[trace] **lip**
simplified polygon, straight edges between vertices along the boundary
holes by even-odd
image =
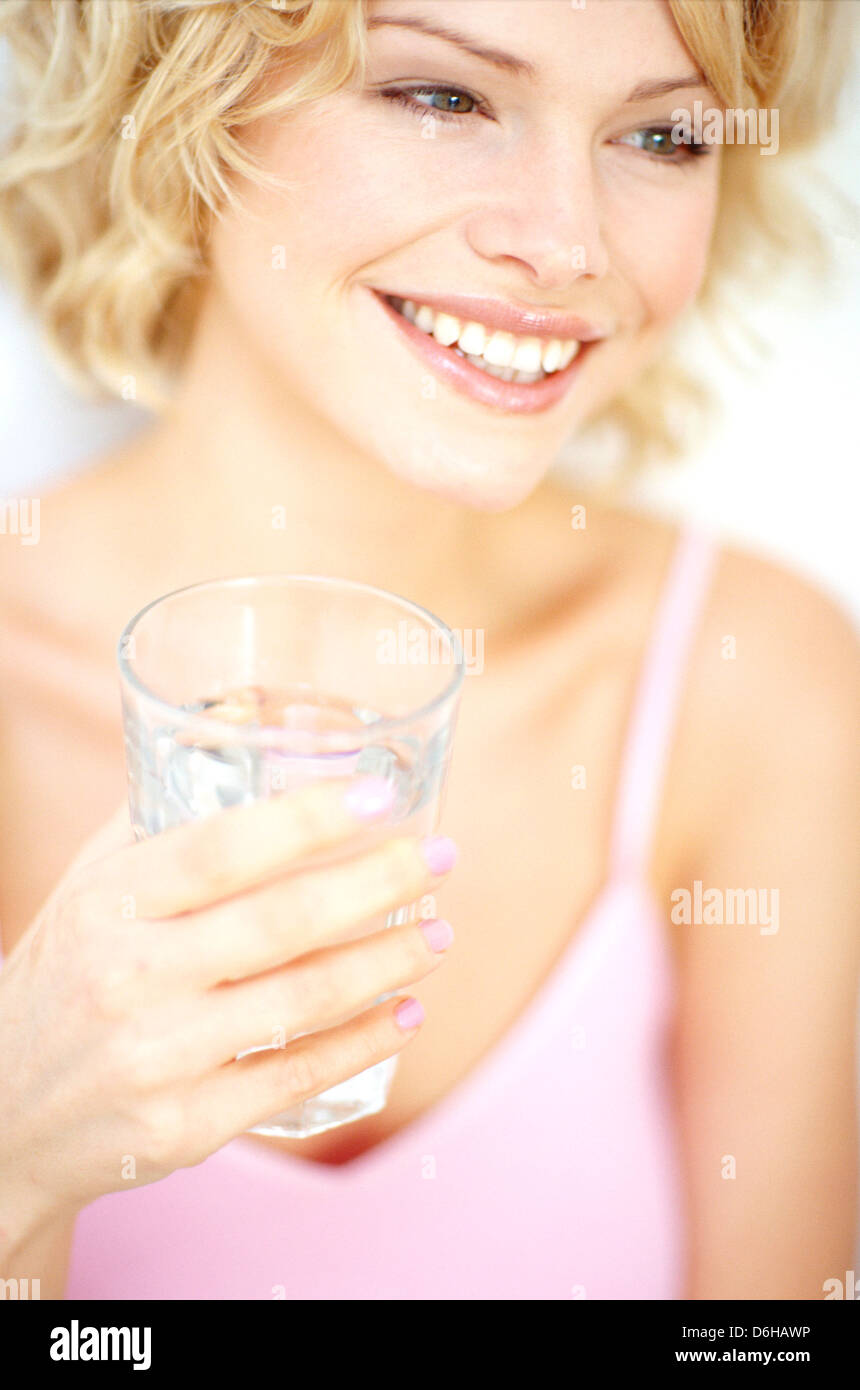
[[[377,289],[375,293],[412,301],[417,305],[425,304],[437,311],[446,312],[464,321],[477,321],[487,327],[521,336],[532,336],[545,339],[577,340],[582,343],[591,342],[608,336],[608,329],[603,329],[576,315],[553,312],[503,301],[470,296],[439,296]]]
[[[566,324],[577,323],[589,331],[590,336],[582,338],[583,347],[567,367],[535,383],[505,382],[484,372],[416,327],[394,309],[384,297],[387,292],[373,289],[371,295],[399,330],[412,350],[428,364],[442,380],[464,395],[492,408],[518,414],[533,414],[549,409],[565,395],[579,371],[583,358],[588,356],[590,344],[602,336],[581,321],[568,318]],[[438,302],[440,308],[453,310],[455,305],[470,305],[469,313],[489,327],[499,327],[499,322],[479,317],[478,306],[490,302],[450,297]],[[563,336],[556,332],[539,334],[530,327],[515,330],[533,336]],[[518,313],[510,306],[502,306],[496,301],[496,309]],[[417,301],[435,307],[431,299],[423,297]],[[463,311],[456,316],[466,319],[468,315]],[[567,331],[567,337],[576,338],[576,333]],[[509,326],[504,331],[516,331]]]

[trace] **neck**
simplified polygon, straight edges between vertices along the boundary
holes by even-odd
[[[148,440],[145,467],[148,487],[159,487],[182,531],[182,544],[198,576],[281,571],[324,573],[367,582],[399,593],[430,608],[452,624],[460,623],[480,576],[479,537],[492,519],[402,482],[378,460],[360,451],[306,403],[293,397],[230,320],[226,306],[210,297],[202,308],[189,358],[176,397]]]

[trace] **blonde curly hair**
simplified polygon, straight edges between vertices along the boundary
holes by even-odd
[[[271,181],[242,145],[241,132],[250,122],[334,92],[362,73],[366,52],[366,0],[5,0],[0,15],[0,35],[9,44],[15,123],[0,159],[0,266],[38,318],[48,352],[64,376],[87,394],[124,395],[123,383],[133,376],[136,400],[156,411],[165,406],[187,349],[206,272],[210,221],[236,200],[231,174]],[[760,158],[754,146],[726,147],[719,209],[707,279],[698,302],[712,310],[726,281],[765,263],[769,280],[782,263],[822,264],[823,238],[791,180],[785,157],[813,145],[832,123],[849,53],[843,4],[817,0],[667,0],[681,34],[720,100],[728,107],[779,109],[781,158]],[[653,450],[676,454],[683,445],[672,411],[679,399],[707,401],[701,385],[685,375],[668,350],[603,413],[622,427],[631,460]],[[301,75],[271,83],[301,53]]]

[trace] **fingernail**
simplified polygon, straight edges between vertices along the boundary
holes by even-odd
[[[356,780],[347,790],[344,797],[345,804],[350,812],[360,818],[370,818],[381,814],[391,808],[395,799],[395,789],[392,782],[382,777],[371,775]]]
[[[394,1016],[399,1027],[405,1031],[417,1027],[423,1022],[425,1015],[423,1007],[417,999],[411,997],[401,1002],[394,1011]]]
[[[448,837],[439,836],[426,838],[420,842],[419,848],[425,861],[433,874],[441,874],[447,872],[457,860],[457,849],[453,840]]]
[[[436,952],[442,952],[450,945],[454,937],[453,927],[446,919],[428,919],[419,923],[420,928],[430,949]]]

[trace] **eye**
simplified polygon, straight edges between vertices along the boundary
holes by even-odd
[[[631,145],[649,156],[665,163],[680,163],[692,157],[710,154],[710,148],[701,142],[676,140],[673,135],[673,125],[645,127],[619,139],[614,143]]]
[[[446,122],[458,122],[471,116],[488,116],[488,108],[478,99],[462,89],[444,86],[425,85],[412,88],[394,87],[379,90],[378,95],[383,99],[398,103],[421,118],[440,116]]]

